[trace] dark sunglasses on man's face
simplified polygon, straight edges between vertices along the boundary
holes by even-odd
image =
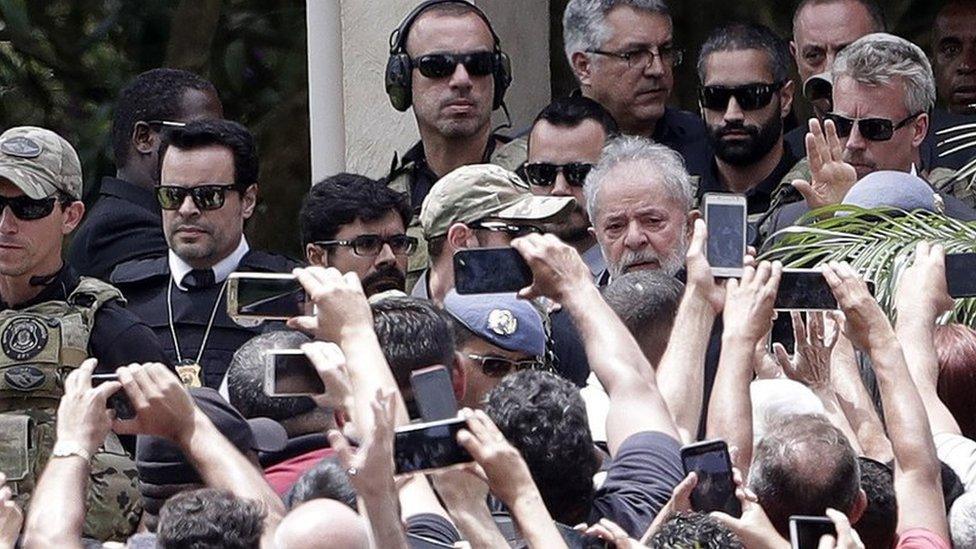
[[[577,187],[583,187],[586,177],[593,167],[593,164],[587,163],[573,162],[565,164],[537,163],[527,164],[524,169],[529,183],[534,186],[551,187],[555,182],[557,175],[561,172],[570,186]]]
[[[724,111],[728,108],[730,98],[735,97],[737,103],[742,110],[749,111],[761,109],[767,106],[771,101],[774,94],[782,88],[783,82],[769,84],[759,83],[732,87],[716,86],[702,86],[699,91],[699,95],[702,106],[706,109]]]
[[[870,118],[854,119],[835,113],[828,113],[824,118],[833,122],[836,128],[838,137],[848,138],[852,132],[854,124],[857,123],[859,134],[866,139],[872,141],[886,141],[892,138],[895,131],[903,127],[922,113],[917,113],[909,116],[898,122],[882,118]]]
[[[542,369],[542,363],[537,359],[530,359],[517,361],[501,357],[488,355],[468,354],[468,358],[480,362],[482,371],[485,375],[495,378],[501,378],[513,371],[518,371],[528,369]]]
[[[453,75],[458,64],[462,64],[467,72],[473,76],[482,76],[491,74],[494,69],[495,53],[482,51],[458,54],[446,54],[448,53],[423,55],[412,60],[413,66],[417,68],[422,75],[428,78],[443,78]]]
[[[8,205],[14,216],[21,220],[28,221],[41,219],[46,217],[51,214],[58,199],[56,196],[52,196],[40,199],[34,199],[24,195],[13,197],[6,197],[0,196],[0,214]]]
[[[236,190],[240,188],[235,183],[227,185],[203,185],[195,187],[187,187],[167,185],[161,185],[156,188],[156,198],[162,209],[169,210],[178,210],[185,200],[187,196],[191,196],[196,207],[201,210],[216,210],[223,206],[225,199],[225,195],[228,190]]]

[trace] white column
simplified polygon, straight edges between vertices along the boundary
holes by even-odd
[[[339,0],[306,0],[307,20],[308,70],[311,164],[312,185],[328,176],[344,170],[346,165],[343,81],[343,41],[340,4]]]

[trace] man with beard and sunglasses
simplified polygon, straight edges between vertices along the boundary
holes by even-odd
[[[512,77],[509,57],[501,50],[500,41],[483,11],[466,0],[426,0],[409,13],[391,35],[389,59],[386,72],[386,89],[394,108],[402,112],[412,107],[421,139],[400,158],[394,156],[390,173],[383,179],[392,189],[409,195],[413,216],[407,233],[418,239],[418,247],[409,259],[407,287],[412,289],[418,276],[427,266],[427,250],[418,218],[425,197],[439,179],[456,168],[469,164],[493,163],[514,171],[525,160],[525,145],[521,140],[513,142],[491,130],[491,111],[503,107],[504,97]]]
[[[579,252],[596,278],[606,269],[602,254],[590,229],[591,223],[586,213],[583,187],[586,177],[599,158],[605,143],[619,132],[613,117],[597,102],[583,96],[572,96],[555,100],[541,111],[534,122],[528,137],[528,159],[523,169],[533,194],[544,196],[571,196],[577,201],[574,209],[564,221],[544,226],[545,231],[554,234]]]
[[[287,258],[251,249],[243,233],[245,221],[252,215],[257,202],[259,161],[253,136],[243,125],[227,120],[195,121],[171,131],[160,147],[160,184],[156,188],[156,198],[162,210],[163,228],[169,249],[167,257],[126,262],[114,269],[111,279],[123,292],[131,309],[151,327],[186,385],[218,388],[235,351],[256,334],[283,326],[281,322],[239,324],[228,316],[226,301],[227,278],[233,271],[289,273],[300,264]]]
[[[702,116],[708,128],[709,140],[714,153],[711,169],[702,175],[697,189],[699,199],[705,192],[732,192],[746,194],[749,220],[755,223],[773,204],[774,194],[781,180],[798,160],[783,143],[783,122],[791,110],[794,87],[789,77],[790,59],[787,46],[770,28],[756,24],[731,24],[714,30],[702,48],[698,63],[698,72],[701,83],[699,98]]]
[[[85,535],[101,539],[123,539],[136,529],[141,511],[134,464],[114,434],[93,454],[73,443],[58,443],[38,433],[53,433],[58,404],[64,393],[64,379],[88,358],[97,359],[96,373],[110,374],[117,368],[134,362],[165,361],[163,352],[152,330],[124,307],[125,302],[119,290],[100,280],[79,276],[71,264],[62,261],[63,239],[76,229],[84,213],[81,164],[73,147],[55,132],[37,127],[14,127],[0,135],[0,373],[0,432],[4,433],[0,448],[0,465],[14,494],[11,499],[25,508],[46,461],[83,456],[91,479],[87,493],[89,508],[84,527]]]
[[[341,173],[327,178],[314,186],[306,197],[300,212],[300,225],[306,260],[309,264],[337,268],[341,273],[354,272],[359,276],[367,296],[393,290],[404,291],[408,257],[417,247],[418,239],[405,233],[412,216],[408,196],[391,189],[382,183],[361,175]]]

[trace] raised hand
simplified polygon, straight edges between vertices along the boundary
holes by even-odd
[[[809,132],[804,139],[812,177],[811,181],[795,180],[791,183],[803,196],[811,210],[830,205],[841,203],[845,195],[856,182],[858,178],[855,168],[843,160],[844,146],[839,139],[834,122],[827,119],[822,128],[818,119],[812,117],[809,122]]]
[[[351,482],[359,494],[366,496],[386,496],[393,497],[395,493],[393,447],[394,443],[395,407],[395,393],[378,391],[371,405],[374,417],[374,423],[371,431],[358,449],[354,449],[341,433],[333,430],[327,434],[331,447],[335,449],[342,464],[346,468]]]
[[[22,527],[24,519],[24,515],[22,510],[18,504],[13,500],[11,489],[6,486],[6,476],[0,472],[0,549],[13,549],[16,543]]]
[[[839,306],[844,315],[844,325],[845,333],[854,346],[863,351],[875,348],[880,348],[896,342],[893,330],[887,318],[864,282],[851,266],[846,263],[832,261],[822,267],[825,278],[837,300]]]
[[[707,235],[707,227],[705,221],[697,218],[694,225],[692,239],[686,255],[686,270],[687,274],[686,291],[708,303],[716,314],[721,313],[725,303],[726,294],[724,281],[718,283],[712,273],[711,268],[706,257]]]
[[[57,438],[59,442],[77,445],[92,455],[103,443],[111,427],[114,412],[106,407],[107,399],[121,387],[120,383],[113,381],[105,383],[93,389],[91,385],[91,376],[98,362],[94,359],[87,359],[65,379],[65,392],[58,406]]]
[[[757,267],[745,266],[741,279],[731,279],[727,281],[724,317],[725,336],[741,336],[750,342],[750,350],[771,330],[774,315],[773,308],[783,267],[778,261],[771,263],[763,261]]]
[[[795,341],[795,353],[791,357],[780,343],[774,343],[774,353],[778,363],[787,377],[806,385],[815,391],[830,389],[830,364],[831,354],[838,339],[838,329],[835,322],[823,312],[808,312],[808,322],[804,324],[801,313],[791,310],[791,316]]]
[[[546,297],[560,304],[577,289],[593,285],[591,273],[576,250],[564,243],[552,234],[543,235],[531,234],[514,240],[511,246],[517,250],[527,262],[533,273],[533,284],[519,292],[520,297],[529,299],[541,296]]]
[[[312,267],[295,269],[294,273],[306,291],[316,310],[315,316],[304,316],[292,318],[288,322],[288,327],[300,330],[319,340],[340,343],[344,333],[359,330],[372,330],[372,313],[358,276],[352,272],[343,275],[335,268]]]
[[[938,244],[930,244],[926,242],[919,242],[916,246],[912,265],[903,272],[899,278],[895,299],[896,314],[900,320],[916,320],[932,324],[939,315],[951,309],[954,300],[948,294],[945,270],[945,256],[943,247]]]

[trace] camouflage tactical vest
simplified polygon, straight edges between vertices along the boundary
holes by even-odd
[[[95,315],[102,305],[114,299],[123,300],[121,293],[111,285],[93,278],[82,278],[78,286],[65,301],[48,301],[25,309],[0,311],[0,466],[17,501],[26,510],[30,496],[52,452],[56,436],[56,413],[67,375],[88,357],[88,347]],[[125,452],[114,433],[110,433],[101,449],[93,456],[89,482],[88,505],[84,534],[100,540],[124,539],[134,531],[141,513],[135,464]]]

